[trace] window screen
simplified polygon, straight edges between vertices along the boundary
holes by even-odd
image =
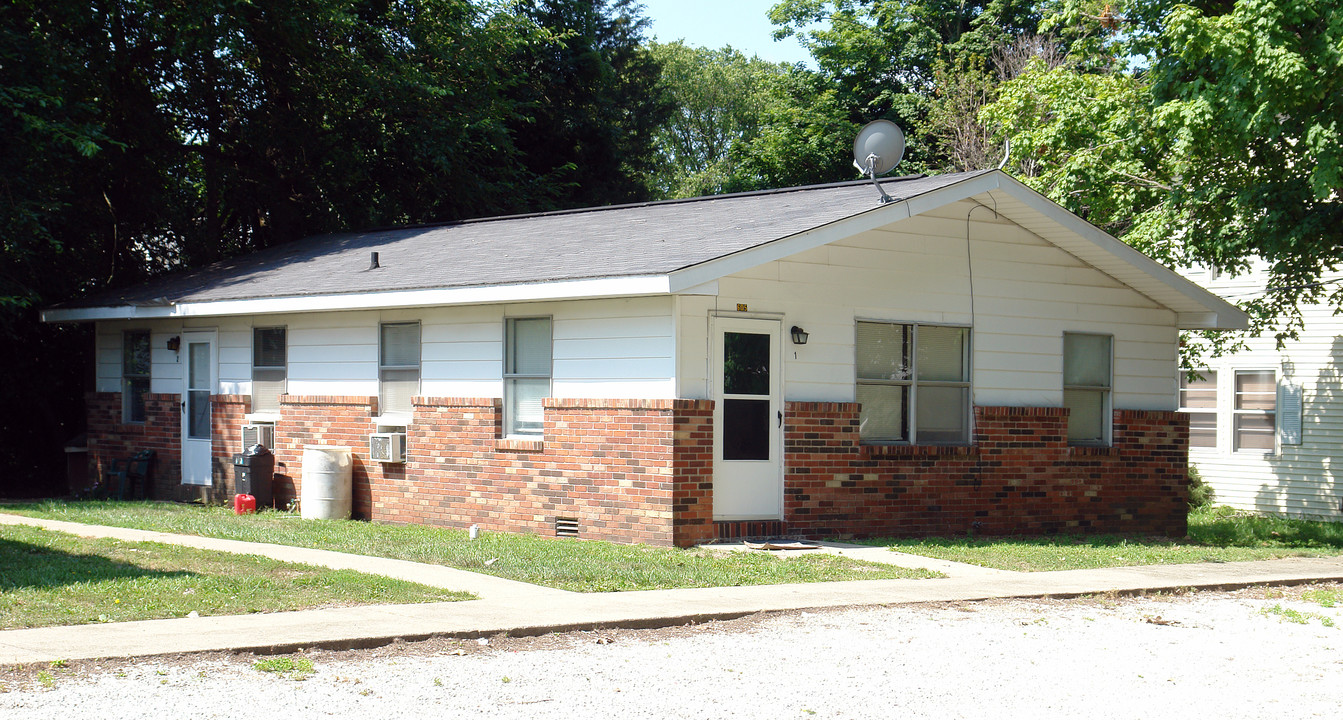
[[[543,434],[544,415],[543,400],[551,394],[552,330],[550,318],[508,318],[505,323],[504,388],[505,424],[504,433],[509,436],[538,436]]]
[[[148,331],[128,331],[123,334],[122,388],[123,422],[144,422],[146,418],[146,397],[150,391],[151,363],[150,335]]]
[[[1070,410],[1068,422],[1068,440],[1070,444],[1094,446],[1105,445],[1109,443],[1112,348],[1112,336],[1080,333],[1063,333],[1063,405]]]
[[[286,391],[287,377],[287,335],[285,327],[272,327],[270,328],[253,328],[253,339],[252,397],[251,408],[253,412],[278,412],[280,408],[280,396]]]
[[[416,322],[403,323],[385,323],[380,326],[380,347],[379,390],[380,412],[410,415],[413,411],[412,398],[419,392],[420,370],[420,324]]]
[[[860,417],[860,438],[871,443],[965,444],[969,442],[970,377],[969,328],[870,322],[858,322],[856,330],[856,399],[862,406]]]

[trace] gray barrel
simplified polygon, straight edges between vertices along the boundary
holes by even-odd
[[[352,448],[343,446],[309,445],[304,447],[302,473],[300,512],[303,519],[349,519],[352,511]]]

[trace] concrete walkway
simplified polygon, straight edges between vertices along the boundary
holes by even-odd
[[[398,639],[413,640],[434,636],[479,637],[503,633],[519,636],[601,627],[660,627],[744,616],[755,612],[891,604],[1173,590],[1186,588],[1225,589],[1260,584],[1287,584],[1343,580],[1343,558],[1298,558],[1251,562],[1153,566],[1033,573],[993,571],[858,546],[831,546],[823,551],[909,566],[925,566],[947,573],[947,579],[887,580],[590,594],[566,592],[432,565],[267,544],[232,541],[43,520],[0,514],[0,524],[27,524],[87,536],[176,543],[225,552],[266,555],[281,560],[358,570],[477,593],[479,600],[451,603],[370,606],[236,616],[186,618],[6,631],[0,632],[0,662],[9,664],[211,651],[285,652],[308,647],[340,648],[373,647]]]

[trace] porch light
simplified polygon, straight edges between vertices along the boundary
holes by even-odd
[[[791,336],[793,344],[801,345],[805,345],[809,339],[809,334],[799,326],[794,325],[791,329]]]
[[[180,348],[180,336],[172,336],[167,339],[166,344],[166,348],[176,353]]]

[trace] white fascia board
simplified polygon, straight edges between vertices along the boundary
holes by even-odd
[[[1098,249],[1126,262],[1153,279],[1182,295],[1198,306],[1207,309],[1207,313],[1179,313],[1193,317],[1202,317],[1209,314],[1215,319],[1212,325],[1198,325],[1184,329],[1243,329],[1248,327],[1248,316],[1236,306],[1227,302],[1125,243],[1070,212],[1034,190],[1004,173],[994,172],[1001,179],[1001,188],[1024,204],[1047,218],[1095,245]]]
[[[670,275],[672,292],[678,293],[769,262],[778,260],[864,232],[885,226],[999,187],[997,172],[969,179],[907,199],[898,199],[892,203],[880,204],[874,187],[874,208],[840,220],[728,255],[675,271]]]
[[[42,312],[43,322],[72,322],[121,319],[204,317],[401,308],[639,296],[668,294],[670,281],[666,275],[654,275],[492,286],[395,291],[376,293],[360,293],[212,301],[148,307],[122,306],[46,310]]]

